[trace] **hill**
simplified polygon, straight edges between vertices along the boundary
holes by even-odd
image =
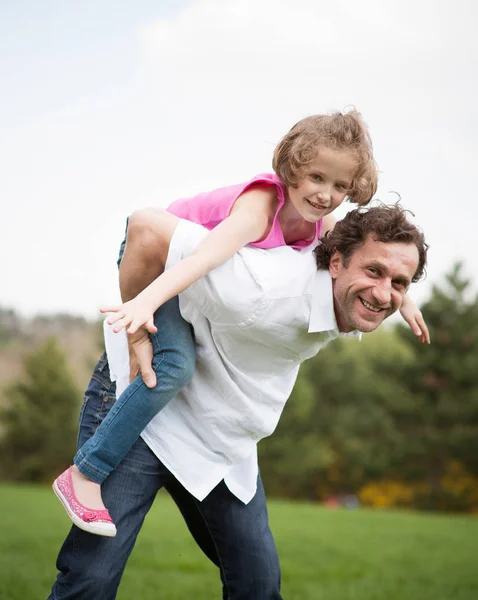
[[[0,402],[2,402],[3,391],[8,384],[19,377],[22,370],[23,358],[40,345],[49,337],[54,336],[66,355],[69,366],[80,391],[86,387],[93,367],[102,350],[102,330],[101,321],[91,322],[80,316],[61,314],[44,316],[40,315],[30,319],[21,317],[13,309],[0,309]]]

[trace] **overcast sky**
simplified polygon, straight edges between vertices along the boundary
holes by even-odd
[[[18,0],[0,3],[0,126],[1,271],[0,306],[14,308],[26,315],[64,311],[95,317],[98,306],[116,301],[118,296],[115,260],[126,216],[136,208],[149,205],[165,206],[175,198],[244,180],[270,169],[273,147],[295,122],[306,116],[355,105],[369,125],[380,170],[379,199],[394,202],[390,189],[401,194],[403,206],[412,209],[431,246],[427,281],[416,285],[412,294],[420,303],[455,260],[465,259],[466,273],[478,283],[478,262],[474,260],[478,211],[475,187],[478,158],[478,67],[477,4],[472,0],[199,0],[195,2],[144,0]]]

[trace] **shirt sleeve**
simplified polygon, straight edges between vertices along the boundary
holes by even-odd
[[[230,325],[241,325],[253,320],[255,315],[263,304],[264,296],[262,287],[250,264],[250,260],[246,260],[248,253],[261,251],[248,248],[243,248],[224,264],[219,266],[193,284],[180,294],[180,306],[184,317],[192,321],[189,317],[194,314],[194,309],[202,314],[209,320],[217,324]],[[165,266],[166,270],[172,267],[183,259],[193,254],[204,238],[209,234],[209,230],[200,225],[180,219],[171,239],[167,261]]]

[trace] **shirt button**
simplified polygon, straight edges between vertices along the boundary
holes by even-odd
[[[251,437],[252,440],[257,441],[259,438],[260,437],[256,434],[252,434]]]
[[[228,465],[232,465],[233,464],[231,460],[230,459],[226,459],[228,460],[226,461]]]

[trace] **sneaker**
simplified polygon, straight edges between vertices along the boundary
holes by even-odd
[[[72,467],[69,467],[66,471],[61,474],[54,482],[52,487],[55,493],[62,503],[73,523],[79,528],[90,533],[103,536],[112,537],[116,536],[117,530],[108,510],[96,510],[88,508],[81,504],[77,498],[74,490],[71,471]]]

